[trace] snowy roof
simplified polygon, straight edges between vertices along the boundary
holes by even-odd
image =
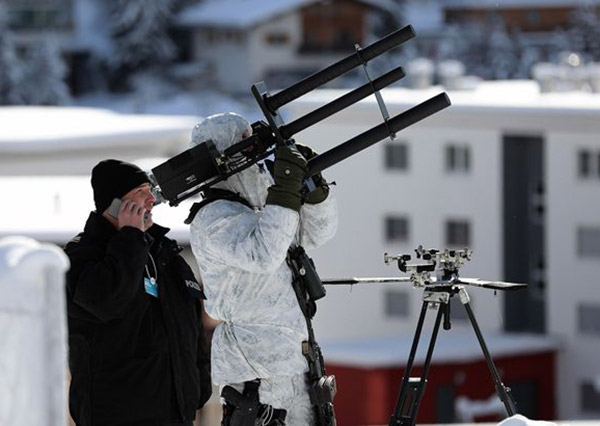
[[[547,118],[577,116],[597,119],[600,113],[600,94],[581,91],[576,91],[541,93],[538,84],[531,80],[510,80],[506,81],[488,81],[480,82],[475,90],[448,90],[441,86],[432,86],[425,89],[389,88],[382,91],[383,99],[388,105],[403,108],[411,107],[446,90],[453,105],[444,112],[463,112],[480,114],[490,112],[496,114],[529,114],[542,116]],[[338,89],[325,89],[311,92],[296,100],[296,105],[304,104],[304,107],[313,109],[317,106],[331,101],[346,92]],[[373,95],[360,102],[361,106],[369,106],[377,103]]]
[[[188,26],[217,26],[242,29],[246,29],[279,16],[316,2],[316,0],[279,0],[275,1],[253,0],[210,0],[189,7],[183,10],[178,16],[177,22],[181,25]],[[394,10],[394,4],[388,0],[356,0],[358,1],[382,9],[390,11]]]
[[[101,109],[77,107],[0,107],[0,121],[2,128],[0,135],[0,152],[55,151],[85,147],[104,147],[130,145],[150,145],[175,139],[186,145],[192,128],[198,121],[198,117],[121,114]]]
[[[360,339],[354,339],[342,341],[320,341],[324,357],[328,364],[370,368],[395,367],[405,365],[411,348],[413,335],[404,334],[391,337]],[[493,358],[518,355],[524,355],[551,352],[557,351],[560,347],[558,339],[548,336],[529,334],[513,334],[503,333],[497,334],[484,335],[485,342]],[[454,330],[449,333],[441,333],[437,339],[434,353],[433,362],[438,363],[455,363],[468,362],[483,359],[483,354],[475,335],[472,331],[467,333]],[[424,361],[430,336],[423,334],[421,338],[421,343],[414,362],[418,365]]]
[[[57,243],[66,243],[82,230],[90,211],[94,210],[93,195],[89,176],[32,176],[28,177],[0,177],[0,191],[5,201],[0,212],[0,238],[17,235],[28,237],[41,241]],[[184,245],[189,241],[189,226],[183,224],[192,203],[190,198],[177,207],[170,207],[164,204],[155,207],[152,218],[158,223],[172,229],[170,235]],[[165,160],[163,159],[133,161],[146,171]]]
[[[520,8],[541,8],[564,7],[574,7],[583,5],[600,4],[600,0],[443,0],[442,4],[445,9],[456,9],[460,8],[485,9]]]

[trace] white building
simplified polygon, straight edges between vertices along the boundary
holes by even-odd
[[[463,268],[462,275],[529,283],[528,289],[516,293],[495,295],[491,290],[469,289],[474,312],[485,335],[505,331],[542,333],[559,338],[563,344],[557,367],[557,412],[561,418],[597,418],[600,413],[600,360],[600,292],[597,287],[600,262],[600,138],[600,95],[578,92],[541,94],[535,82],[483,82],[475,91],[449,92],[453,106],[399,133],[396,141],[382,142],[325,172],[327,178],[338,182],[337,190],[340,207],[340,228],[335,239],[314,254],[322,277],[399,275],[397,268],[383,265],[383,253],[410,253],[418,245],[441,248],[468,246],[474,250],[473,260]],[[407,336],[414,330],[421,302],[421,293],[405,284],[330,288],[327,298],[320,302],[316,322],[320,339],[358,339],[365,336]],[[364,101],[299,134],[296,138],[323,152],[382,121],[374,99]],[[438,87],[426,90],[392,89],[382,93],[393,116],[444,90]],[[288,104],[294,119],[341,95],[339,91],[319,91]],[[453,310],[454,328],[460,330],[468,327],[458,308]]]
[[[321,2],[313,0],[281,0],[268,2],[259,0],[227,0],[203,2],[183,10],[178,16],[177,25],[190,31],[191,62],[201,63],[208,67],[216,85],[230,92],[246,92],[251,85],[262,80],[268,80],[278,88],[284,87],[351,53],[356,42],[365,47],[373,30],[372,12],[392,14],[397,8],[391,0],[347,0],[332,2]]]

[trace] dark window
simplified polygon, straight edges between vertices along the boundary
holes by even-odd
[[[408,218],[404,217],[394,216],[389,216],[385,218],[385,238],[387,242],[406,242],[409,237],[409,222]]]
[[[285,33],[271,33],[266,36],[266,40],[267,44],[274,45],[285,45],[289,43],[290,39],[289,35]]]
[[[578,164],[579,176],[583,178],[588,177],[590,174],[590,152],[586,150],[581,150],[578,154]]]
[[[408,154],[408,148],[407,144],[403,143],[393,143],[385,146],[385,164],[387,169],[402,170],[407,170],[409,165]]]
[[[581,408],[584,412],[589,413],[600,414],[600,391],[599,386],[595,386],[593,383],[587,382],[583,382],[581,385]]]
[[[578,325],[579,331],[583,334],[589,334],[593,335],[600,336],[600,305],[585,305],[583,304],[578,306]]]
[[[455,396],[454,387],[451,385],[447,385],[445,386],[440,386],[436,391],[436,414],[437,416],[436,421],[440,423],[452,423],[456,420],[455,417]]]
[[[600,152],[595,152],[585,149],[583,149],[578,152],[578,176],[583,179],[600,179]]]
[[[579,227],[577,231],[577,248],[579,257],[586,258],[600,258],[600,227]]]
[[[392,290],[388,290],[385,294],[385,312],[387,316],[392,317],[402,317],[404,318],[409,316],[409,297],[408,293],[404,291]]]
[[[468,221],[462,220],[450,220],[446,222],[446,245],[450,246],[454,246],[467,247],[471,244],[471,236],[470,225]]]
[[[525,380],[521,381],[509,382],[505,384],[511,389],[512,395],[515,401],[518,401],[518,413],[530,418],[539,418],[539,409],[538,405],[539,387],[538,383],[534,380]]]
[[[469,147],[453,145],[446,146],[445,164],[446,162],[446,170],[450,172],[468,172],[470,169],[470,152]]]

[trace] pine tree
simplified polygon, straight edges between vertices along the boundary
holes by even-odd
[[[174,0],[111,0],[110,12],[112,21],[112,31],[111,35],[113,47],[111,57],[108,62],[115,71],[123,77],[127,78],[132,74],[138,71],[162,69],[175,57],[176,49],[168,34],[168,27],[171,22]]]
[[[5,14],[0,4],[0,105],[14,105],[24,103],[20,92],[21,82],[23,79],[23,69],[16,52],[11,33],[7,26],[4,18]]]
[[[66,66],[63,60],[57,45],[53,40],[45,38],[29,49],[26,56],[26,92],[24,93],[25,103],[32,105],[63,105],[69,102],[70,99],[69,90],[64,80],[66,73]]]

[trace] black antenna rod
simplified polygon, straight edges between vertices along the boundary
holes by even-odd
[[[374,93],[374,91],[380,90],[397,81],[403,78],[406,75],[401,67],[397,67],[389,72],[366,84],[305,115],[279,128],[280,133],[284,139],[289,139],[295,134],[348,107]]]
[[[414,124],[451,105],[451,103],[446,93],[441,93],[402,113],[390,118],[387,122],[376,126],[329,150],[313,158],[308,161],[308,178],[330,167],[382,140],[389,136],[389,129],[393,132],[397,132]]]
[[[415,36],[413,26],[409,25],[401,29],[393,32],[363,49],[360,50],[360,55],[352,54],[290,86],[271,96],[267,96],[264,100],[267,107],[274,114],[282,106],[292,101],[354,68],[388,51],[402,43],[407,41]]]

